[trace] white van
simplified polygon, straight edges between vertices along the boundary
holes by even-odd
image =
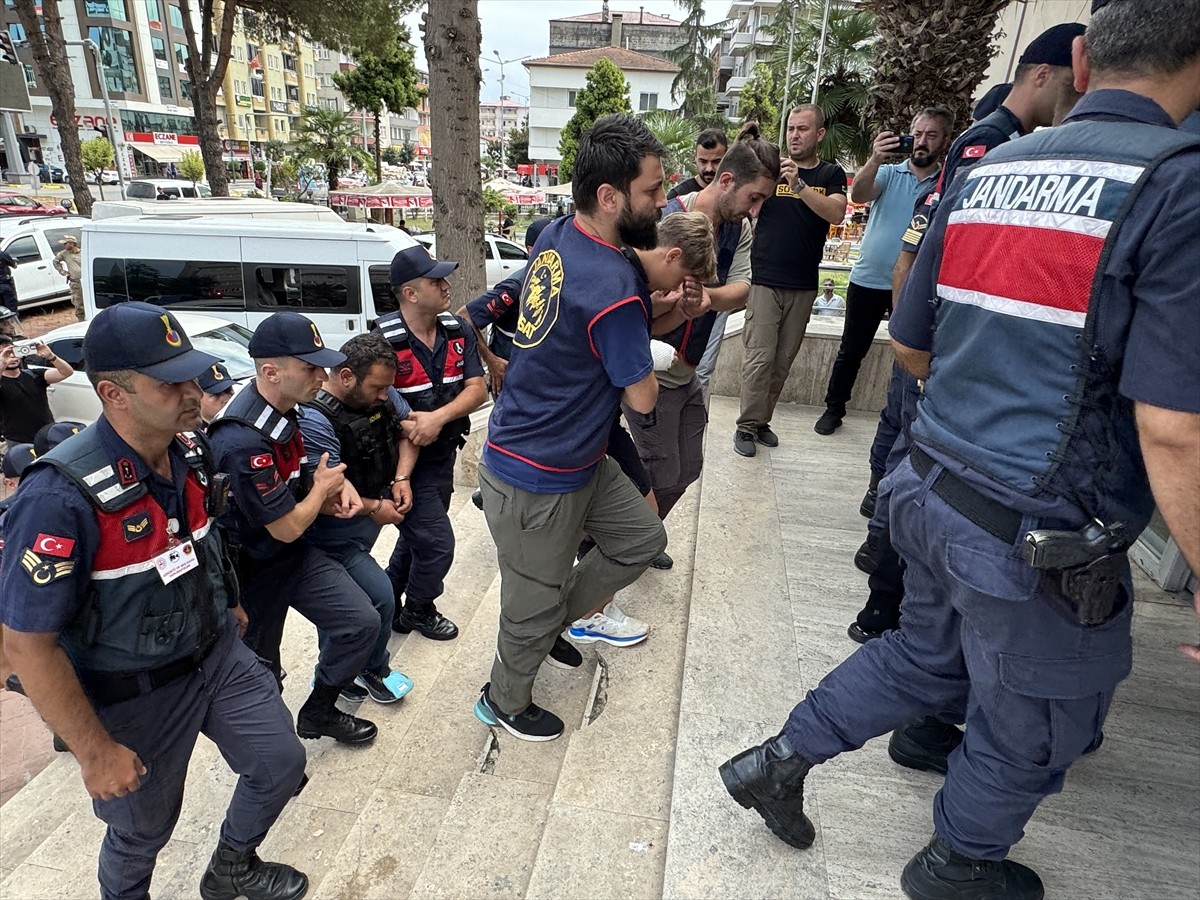
[[[340,223],[346,220],[328,207],[306,203],[235,197],[211,197],[202,199],[184,200],[167,203],[151,200],[99,201],[93,204],[92,219],[97,220],[131,216],[150,216],[180,219],[219,215],[234,215],[253,219],[286,218]]]
[[[11,272],[21,310],[54,302],[69,296],[69,288],[64,277],[53,268],[53,257],[64,248],[60,241],[66,234],[74,235],[78,241],[82,226],[88,221],[85,217],[67,215],[63,216],[39,216],[24,218],[13,216],[0,217],[0,249],[13,257],[17,265]]]
[[[378,317],[398,307],[389,284],[390,263],[396,252],[414,246],[413,238],[397,228],[376,224],[259,219],[231,216],[182,219],[143,216],[93,220],[83,225],[83,295],[88,318],[107,306],[127,300],[143,300],[184,312],[208,313],[253,329],[266,317],[283,308],[302,313],[316,322],[328,346],[337,347],[351,336],[372,330]]]

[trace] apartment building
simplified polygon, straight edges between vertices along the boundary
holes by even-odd
[[[486,142],[497,141],[503,135],[507,141],[514,131],[519,131],[529,113],[529,107],[511,99],[506,96],[497,101],[480,102],[480,140]]]

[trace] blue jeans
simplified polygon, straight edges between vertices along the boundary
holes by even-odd
[[[935,831],[959,853],[978,859],[1003,860],[1043,798],[1061,790],[1068,767],[1097,739],[1116,686],[1131,671],[1131,603],[1108,624],[1088,629],[1060,610],[1057,584],[1020,559],[1018,547],[1000,541],[950,507],[930,489],[943,467],[937,465],[922,479],[906,460],[888,480],[892,489],[891,536],[907,564],[901,628],[864,645],[826,677],[792,712],[783,731],[799,755],[818,764],[925,714],[967,722],[964,742],[950,755],[948,775],[934,802]]]
[[[322,542],[321,548],[341,564],[354,582],[367,596],[379,616],[381,625],[378,637],[363,668],[381,675],[387,672],[390,657],[388,646],[395,609],[395,598],[391,582],[383,568],[371,555],[370,551],[382,529],[365,517],[358,517],[352,524],[354,534],[348,534],[346,540]],[[323,632],[318,634],[319,651],[324,655],[327,638]]]
[[[728,318],[732,314],[728,311],[717,312],[708,343],[699,363],[696,368],[696,376],[699,380],[702,391],[707,393],[708,384],[715,370]]]

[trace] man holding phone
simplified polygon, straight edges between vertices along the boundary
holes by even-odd
[[[942,158],[953,134],[953,115],[943,107],[929,107],[919,112],[911,123],[912,133],[899,135],[883,130],[874,141],[872,155],[855,177],[850,196],[854,203],[872,202],[870,219],[861,243],[860,255],[852,270],[846,294],[846,311],[842,338],[825,395],[826,409],[813,428],[818,434],[829,435],[840,426],[862,361],[870,347],[879,324],[892,307],[891,274],[918,194],[938,177]]]
[[[0,335],[0,431],[11,446],[20,443],[32,443],[35,436],[42,427],[55,421],[48,403],[47,386],[60,382],[74,373],[72,366],[60,358],[44,343],[27,340],[14,340],[10,335]],[[51,364],[51,369],[31,371],[25,366],[25,359],[36,354]]]

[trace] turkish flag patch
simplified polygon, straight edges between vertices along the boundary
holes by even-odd
[[[75,544],[75,540],[39,532],[33,543],[33,548],[37,553],[62,558],[71,557]]]
[[[259,470],[268,468],[274,465],[274,457],[270,454],[259,454],[251,457],[249,461],[251,469]]]
[[[972,145],[964,148],[961,158],[968,159],[982,158],[986,153],[988,149],[986,145]]]

